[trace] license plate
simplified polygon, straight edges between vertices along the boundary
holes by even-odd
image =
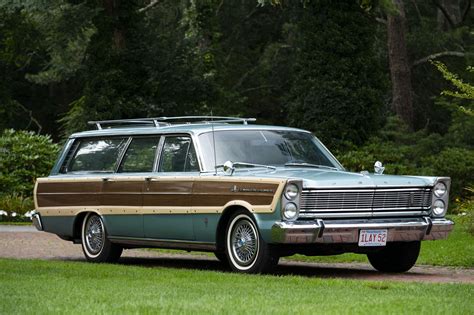
[[[358,245],[362,247],[377,246],[385,246],[386,244],[387,238],[387,234],[388,234],[386,229],[382,230],[360,230],[359,239]]]

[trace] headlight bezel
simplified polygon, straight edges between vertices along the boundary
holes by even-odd
[[[294,221],[298,219],[299,215],[300,206],[300,202],[303,184],[302,185],[302,180],[297,180],[291,179],[286,182],[281,195],[281,217],[283,221]],[[291,217],[286,215],[287,207],[291,204],[296,205],[296,211],[295,215]],[[287,191],[290,189],[297,192],[294,196],[288,195]]]
[[[434,218],[441,218],[445,216],[447,212],[449,203],[449,192],[451,181],[450,177],[438,177],[434,183],[432,190],[431,216]],[[442,184],[445,188],[444,193],[438,193],[437,188],[441,187]],[[442,211],[435,211],[435,208],[438,209],[440,208],[440,204],[443,204]]]

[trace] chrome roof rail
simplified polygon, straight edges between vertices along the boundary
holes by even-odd
[[[175,125],[198,124],[225,123],[241,123],[246,125],[250,122],[256,122],[255,118],[226,117],[222,116],[178,116],[176,117],[165,117],[147,118],[125,119],[111,120],[93,121],[89,121],[88,124],[95,125],[98,130],[113,128],[127,128],[136,127],[140,125],[144,127],[151,126],[157,128]]]

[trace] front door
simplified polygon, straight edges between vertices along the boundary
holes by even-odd
[[[199,168],[194,147],[190,136],[184,135],[169,135],[164,138],[161,153],[157,167],[157,171],[153,175],[146,179],[143,197],[144,229],[146,238],[173,240],[194,240],[193,223],[191,209],[191,201],[193,186],[192,176],[199,176]]]

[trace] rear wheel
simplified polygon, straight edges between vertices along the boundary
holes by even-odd
[[[415,242],[393,243],[388,243],[384,249],[376,252],[367,254],[369,261],[374,268],[382,272],[394,272],[392,273],[406,272],[414,266],[419,255],[420,249],[420,241]]]
[[[246,273],[259,273],[271,271],[278,263],[279,258],[267,243],[261,237],[258,229],[253,219],[243,209],[235,213],[231,218],[227,227],[226,234],[226,254],[231,268],[235,271]]]
[[[107,239],[106,234],[105,226],[101,217],[94,213],[89,213],[85,218],[83,222],[81,235],[82,241],[82,249],[87,260],[93,262],[115,262],[120,258],[123,248],[117,245],[112,243]]]

